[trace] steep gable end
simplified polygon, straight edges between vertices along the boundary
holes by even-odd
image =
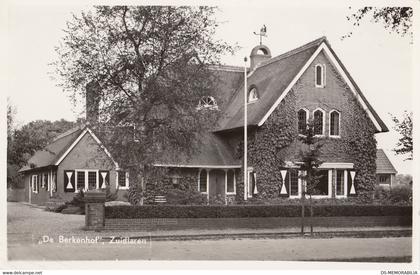
[[[293,87],[308,68],[314,61],[317,56],[322,52],[327,57],[331,64],[337,71],[349,87],[353,94],[366,112],[371,120],[375,126],[377,132],[387,132],[388,129],[369,103],[353,80],[350,75],[341,62],[332,50],[325,38],[325,40],[319,46],[316,50],[303,66],[281,95],[277,99],[268,111],[258,123],[258,127],[264,124],[264,123],[279,104],[286,96]]]
[[[313,62],[318,55],[322,52],[347,85],[362,107],[366,112],[374,125],[377,132],[387,132],[388,129],[384,123],[379,117],[360,90],[342,63],[331,48],[325,37],[322,37],[303,46],[281,55],[264,62],[258,66],[248,74],[248,92],[253,86],[258,90],[259,99],[255,102],[248,104],[248,126],[262,126],[267,119],[280,103],[292,89],[303,74]],[[230,101],[223,110],[223,115],[215,132],[225,131],[243,127],[243,114],[244,90],[243,83],[232,96]]]

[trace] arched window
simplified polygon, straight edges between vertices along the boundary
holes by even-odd
[[[298,133],[301,134],[305,134],[306,130],[307,122],[307,111],[303,109],[300,109],[298,112]]]
[[[205,96],[201,98],[197,107],[197,109],[201,110],[202,109],[206,108],[211,109],[216,109],[218,108],[215,98],[211,96]]]
[[[325,65],[321,64],[317,64],[315,67],[315,86],[318,87],[325,87]]]
[[[251,89],[248,94],[248,101],[249,103],[254,102],[258,100],[258,93],[256,88],[255,87]]]
[[[203,193],[207,193],[207,182],[208,174],[207,170],[204,169],[200,171],[199,178],[199,192]]]
[[[330,114],[330,136],[336,136],[336,137],[340,136],[340,113],[337,111],[332,111]]]
[[[323,135],[324,133],[324,113],[320,110],[316,110],[314,113],[314,135]]]

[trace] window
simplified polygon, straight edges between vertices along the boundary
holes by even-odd
[[[314,135],[323,135],[324,131],[324,115],[323,111],[319,110],[316,110],[314,113]]]
[[[256,176],[256,172],[252,171],[248,171],[248,196],[249,198],[253,197],[254,194],[257,194],[257,185]]]
[[[325,65],[323,64],[317,64],[315,67],[315,86],[321,88],[325,87]]]
[[[207,170],[201,170],[199,176],[199,192],[203,193],[207,193],[207,180],[208,174]]]
[[[85,172],[83,171],[79,171],[77,172],[76,183],[76,190],[85,189]]]
[[[344,170],[335,170],[336,180],[336,195],[339,196],[343,196],[345,195],[344,190]]]
[[[88,171],[88,189],[90,190],[98,188],[97,183],[97,171]]]
[[[248,103],[254,102],[258,100],[258,96],[257,89],[254,87],[253,89],[252,87],[248,94]]]
[[[232,170],[228,170],[227,173],[227,180],[226,193],[235,193],[235,172]]]
[[[118,182],[118,187],[121,188],[128,188],[129,186],[129,175],[127,171],[119,171],[117,172]]]
[[[387,175],[379,175],[379,182],[385,184],[386,184],[388,179]]]
[[[307,111],[303,109],[300,109],[298,112],[298,133],[300,134],[304,134],[306,133],[307,119]]]
[[[313,195],[323,195],[325,196],[329,194],[328,189],[329,189],[328,170],[321,170],[318,172],[318,176],[320,176],[318,184],[313,188]]]
[[[31,184],[33,194],[34,193],[38,193],[39,189],[38,175],[32,175],[32,179]]]
[[[289,190],[290,196],[297,196],[299,195],[298,178],[298,170],[294,169],[289,169],[289,170],[286,177],[286,184],[288,181],[289,185]]]
[[[75,192],[79,192],[80,190],[87,191],[85,190],[90,190],[99,189],[99,177],[98,170],[88,170],[84,169],[82,170],[76,170],[75,173],[75,179],[71,179],[71,180],[74,184],[74,190],[70,190],[70,189],[67,191]]]
[[[330,136],[332,136],[339,137],[340,133],[340,115],[338,111],[332,111],[330,114]]]
[[[218,107],[215,98],[211,96],[205,96],[201,98],[197,107],[198,110],[205,109],[218,109]]]

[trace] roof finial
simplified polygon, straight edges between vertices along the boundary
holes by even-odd
[[[265,23],[261,29],[260,28],[260,33],[252,32],[256,35],[260,36],[260,45],[262,45],[262,37],[267,37],[267,29]]]

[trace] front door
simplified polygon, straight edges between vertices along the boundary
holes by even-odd
[[[225,197],[225,181],[226,177],[225,175],[225,171],[221,170],[211,170],[209,173],[209,193],[210,197],[219,197],[224,199]]]

